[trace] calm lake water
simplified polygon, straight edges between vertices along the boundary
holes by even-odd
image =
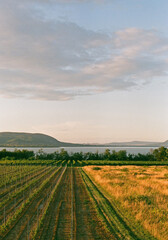
[[[91,152],[95,153],[97,150],[99,153],[103,153],[106,149],[110,149],[111,151],[116,150],[114,151],[126,150],[128,154],[129,153],[134,154],[142,153],[140,154],[145,154],[151,152],[151,150],[157,148],[155,147],[64,147],[65,150],[69,152],[67,153],[81,152],[85,153],[87,152]],[[17,148],[21,150],[25,149],[33,151],[36,153],[37,152],[41,149],[45,152],[48,153],[52,153],[56,151],[60,151],[62,149],[60,148]],[[6,150],[13,151],[16,149],[16,148],[9,148],[5,148]],[[0,148],[0,150],[3,150],[4,148]]]

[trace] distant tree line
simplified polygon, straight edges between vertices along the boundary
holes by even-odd
[[[26,159],[34,159],[35,157],[35,153],[32,151],[24,150],[26,149],[20,150],[16,149],[13,151],[8,151],[5,149],[4,149],[0,151],[0,159],[5,159],[3,158],[14,160],[19,159],[17,160]]]
[[[113,150],[111,151],[108,149],[105,150],[104,153],[99,153],[98,151],[95,153],[89,152],[85,153],[81,152],[69,153],[64,149],[62,149],[53,153],[48,153],[44,152],[41,148],[37,153],[34,153],[34,151],[22,150],[15,149],[14,151],[8,151],[4,149],[0,151],[0,160],[4,159],[13,160],[46,160],[65,161],[63,162],[71,161],[69,162],[96,160],[127,161],[168,161],[168,148],[162,147],[159,148],[154,150],[149,153],[145,154],[132,154],[128,153],[124,150],[117,151]]]

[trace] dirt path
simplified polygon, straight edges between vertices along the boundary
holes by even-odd
[[[76,213],[76,223],[77,221],[76,228],[76,239],[86,240],[95,239],[109,239],[111,240],[116,238],[111,233],[106,230],[102,222],[97,214],[96,210],[92,202],[85,186],[78,169],[76,167],[74,170],[74,189],[75,193]]]
[[[97,213],[89,196],[83,181],[79,172],[78,168],[72,168],[68,167],[55,193],[54,199],[50,206],[47,216],[45,218],[45,223],[38,236],[37,239],[44,240],[53,240],[57,239],[66,240],[89,240],[104,239],[109,240],[115,239],[111,233],[106,230]]]

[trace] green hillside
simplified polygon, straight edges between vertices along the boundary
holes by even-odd
[[[52,137],[44,134],[34,133],[27,133],[9,132],[1,132],[0,135],[0,146],[5,147],[55,147],[66,146],[69,144],[67,143],[63,143]]]
[[[124,147],[132,146],[136,147],[137,146],[157,146],[155,147],[163,146],[167,147],[168,145],[168,141],[162,142],[164,143],[140,142],[131,142],[111,143],[102,145],[100,144],[79,144],[71,143],[61,142],[54,138],[45,134],[35,133],[12,132],[0,132],[0,147],[107,147],[126,146]]]

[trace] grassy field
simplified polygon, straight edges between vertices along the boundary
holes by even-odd
[[[159,228],[162,226],[157,227],[157,231],[151,231],[150,219],[152,215],[156,214],[160,208],[155,207],[156,213],[152,211],[153,204],[157,205],[152,192],[153,191],[161,192],[157,199],[167,193],[163,193],[166,189],[166,179],[164,188],[151,187],[151,196],[142,191],[139,195],[139,190],[135,187],[136,194],[132,195],[124,188],[128,181],[132,189],[138,181],[143,182],[143,179],[154,173],[154,168],[140,167],[101,167],[96,166],[80,168],[63,166],[64,167],[48,166],[8,166],[2,165],[0,169],[0,239],[7,240],[13,239],[18,240],[39,240],[37,239],[52,240],[56,239],[67,240],[90,240],[94,239],[115,240],[145,240],[166,239],[166,221],[163,223],[165,231],[159,235]],[[158,180],[158,186],[163,177],[166,178],[167,171],[166,167],[161,167],[160,171],[155,169],[155,173],[159,175],[154,177]],[[146,209],[146,204],[151,209],[151,215],[143,222],[141,217]],[[129,215],[130,209],[134,209],[134,213],[135,217]],[[146,188],[145,182],[141,185],[141,189]],[[163,205],[163,198],[159,200]],[[158,220],[162,220],[161,214]],[[142,206],[138,206],[139,201]],[[115,194],[113,194],[112,189],[114,190]],[[126,196],[124,192],[128,192]],[[166,210],[166,202],[164,204]]]
[[[137,222],[147,230],[154,236],[158,239],[164,240],[168,239],[168,167],[162,166],[153,166],[149,167],[145,166],[89,166],[84,168],[85,171],[103,192],[108,198],[112,204],[116,204],[116,206],[122,208],[125,215],[128,221],[132,218],[131,222]]]

